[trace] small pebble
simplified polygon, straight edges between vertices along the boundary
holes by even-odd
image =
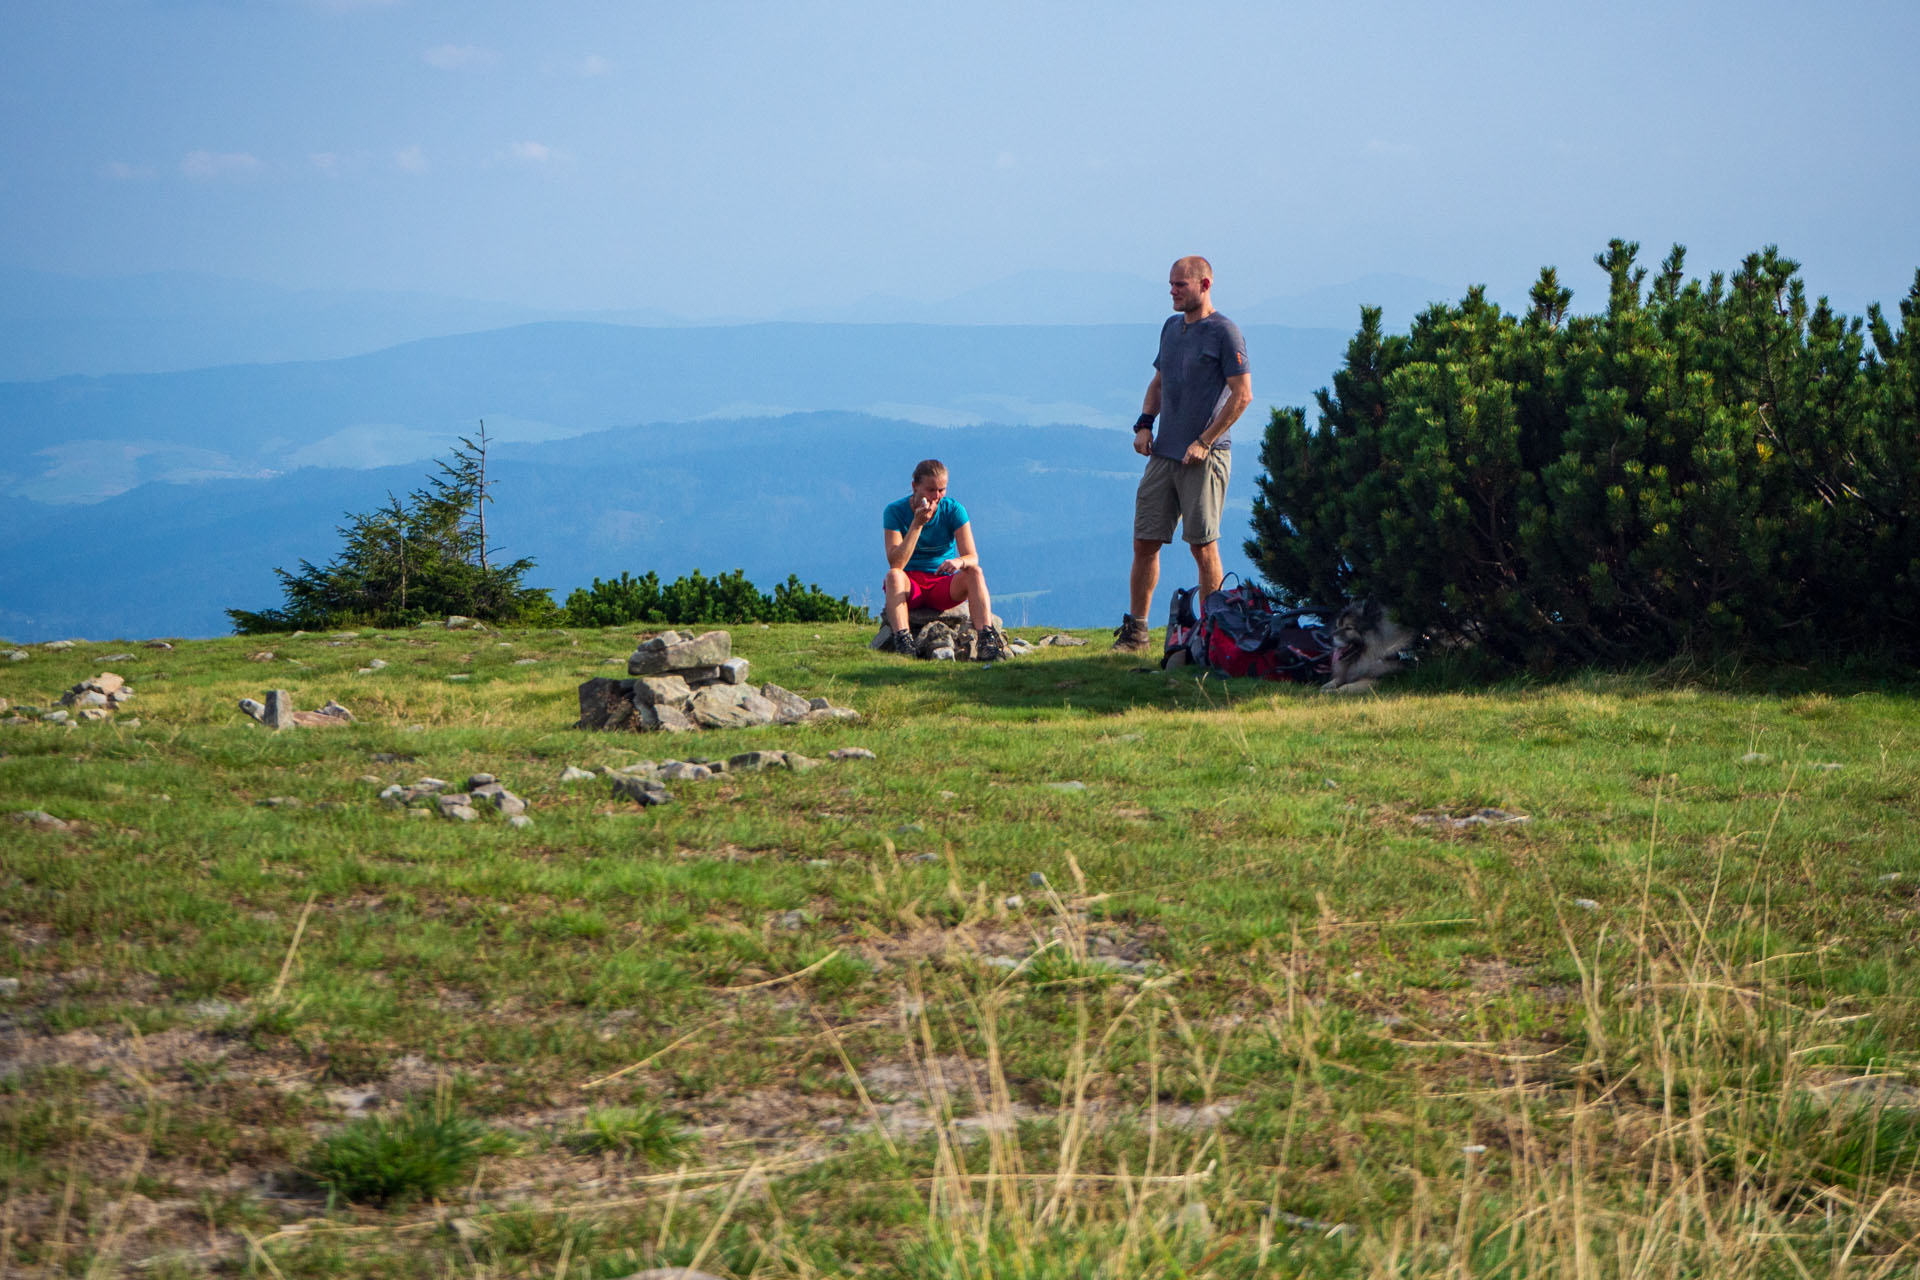
[[[1074,780],[1044,784],[1050,789],[1063,792],[1078,792],[1087,790],[1086,785],[1083,781]]]
[[[874,752],[868,749],[859,747],[842,747],[829,752],[829,758],[835,760],[872,759],[877,758]]]
[[[532,819],[522,813],[509,816],[508,822],[513,828],[524,829],[532,825]]]
[[[1572,900],[1575,906],[1587,911],[1596,911],[1600,909],[1600,903],[1595,900],[1587,898],[1576,898]]]
[[[1484,1144],[1466,1144],[1461,1149],[1464,1154],[1475,1155],[1485,1153],[1487,1149]]]
[[[1022,896],[1018,894],[1013,894],[1007,896],[1003,901],[1005,906],[1011,910],[1019,910],[1023,908],[1024,904],[1024,900]]]
[[[572,782],[593,779],[596,775],[589,771],[572,766],[568,766],[561,774],[559,780],[562,784]]]

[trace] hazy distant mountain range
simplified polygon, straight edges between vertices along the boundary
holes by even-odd
[[[594,578],[652,569],[667,580],[698,567],[711,574],[739,567],[765,589],[790,573],[876,608],[883,569],[880,507],[907,491],[912,462],[931,453],[951,467],[954,494],[971,513],[999,612],[1013,625],[1093,626],[1116,623],[1125,605],[1132,497],[1140,466],[1124,430],[1074,426],[937,428],[843,412],[744,421],[721,420],[625,428],[543,443],[502,446],[491,459],[497,486],[488,526],[503,556],[537,559],[529,584],[553,588],[557,599]],[[95,504],[50,506],[19,500],[0,505],[0,539],[6,546],[0,634],[14,641],[221,634],[229,630],[224,608],[278,605],[281,595],[271,569],[332,558],[343,511],[366,511],[423,483],[426,467],[415,464],[369,470],[305,469],[270,479],[148,484]],[[1230,569],[1250,572],[1242,553],[1263,422],[1240,430],[1223,552]],[[1166,587],[1193,581],[1192,560],[1177,542],[1162,560]]]
[[[845,409],[938,427],[985,422],[1123,426],[1132,420],[1151,372],[1154,326],[1053,326],[769,325],[676,329],[573,323],[550,323],[428,340],[341,360],[0,384],[0,494],[53,503],[95,501],[145,483],[265,477],[303,467],[367,467],[427,458],[484,421],[505,442],[552,439],[636,423]],[[1342,332],[1248,325],[1257,406],[1304,403],[1328,378],[1347,341]]]
[[[655,310],[566,311],[402,292],[370,290],[300,290],[188,272],[91,279],[0,266],[0,382],[84,375],[167,372],[235,364],[327,360],[368,353],[412,341],[553,320],[682,328],[766,322],[971,325],[1061,325],[1154,324],[1163,312],[1164,282],[1122,273],[1026,271],[947,299],[928,301],[876,295],[851,304],[795,309],[773,316],[684,317]],[[1223,285],[1220,304],[1239,323],[1353,330],[1361,304],[1383,306],[1389,323],[1403,327],[1426,303],[1457,298],[1463,290],[1408,276],[1375,275],[1278,299],[1256,299]]]

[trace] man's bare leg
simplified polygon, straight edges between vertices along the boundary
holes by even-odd
[[[1159,575],[1159,558],[1161,549],[1165,544],[1157,541],[1135,538],[1130,577],[1130,615],[1144,622],[1148,614]]]
[[[1204,608],[1205,602],[1212,593],[1220,588],[1224,578],[1224,572],[1217,541],[1191,545],[1191,550],[1198,570],[1198,606]]]

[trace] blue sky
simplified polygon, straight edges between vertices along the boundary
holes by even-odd
[[[1132,274],[1151,284],[1176,254],[1203,251],[1215,260],[1223,308],[1387,272],[1518,295],[1542,263],[1557,264],[1587,306],[1603,296],[1591,256],[1613,235],[1641,240],[1651,261],[1680,240],[1701,272],[1773,242],[1804,263],[1811,286],[1851,311],[1904,293],[1920,263],[1919,3],[1531,3],[1215,4],[1198,20],[1149,3],[655,3],[597,0],[97,0],[0,5],[0,264],[88,276],[188,269],[305,288],[405,289],[558,308],[653,308],[681,315],[763,317],[885,294],[938,299],[1031,269]],[[1031,300],[1008,288],[1009,320]]]

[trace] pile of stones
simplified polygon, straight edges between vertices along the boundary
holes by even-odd
[[[284,690],[272,690],[265,693],[265,704],[250,698],[241,699],[238,704],[239,709],[251,718],[273,729],[292,727],[330,727],[344,725],[353,722],[353,716],[345,707],[332,700],[316,711],[302,711],[294,708],[291,694]]]
[[[104,721],[112,718],[117,710],[133,698],[133,691],[119,674],[106,672],[77,684],[64,692],[58,700],[59,706],[50,709],[24,704],[12,704],[0,698],[0,712],[9,712],[0,723],[19,725],[32,723],[34,719],[57,725],[72,725],[80,721]],[[130,718],[118,723],[138,728],[139,720]]]
[[[450,793],[448,781],[424,776],[411,784],[394,784],[379,792],[379,799],[389,807],[413,809],[426,813],[437,812],[442,819],[472,823],[485,807],[505,817],[515,828],[531,825],[531,819],[526,816],[527,802],[509,790],[491,773],[475,773],[467,779],[464,791]]]
[[[626,662],[630,679],[595,678],[578,686],[580,717],[575,727],[607,731],[668,732],[859,719],[857,711],[832,705],[826,698],[807,698],[768,682],[755,689],[748,681],[748,661],[732,656],[730,632],[716,630],[694,635],[671,630],[642,642]]]
[[[610,779],[613,799],[627,798],[644,807],[669,803],[672,798],[664,784],[668,782],[702,782],[724,774],[740,774],[778,770],[804,772],[820,766],[821,762],[796,752],[777,750],[756,750],[737,754],[724,760],[700,758],[692,760],[643,761],[621,767],[602,767],[598,772]],[[831,751],[828,758],[835,761],[876,758],[872,750],[850,746]]]
[[[925,660],[945,661],[985,659],[978,632],[971,626],[971,615],[965,604],[943,611],[922,608],[909,610],[908,625],[915,656]],[[883,622],[878,633],[869,644],[870,649],[890,648],[894,632],[891,626]],[[1034,645],[1017,637],[1007,637],[1008,656],[1022,656],[1032,652]],[[991,623],[998,628],[1002,623],[996,614]]]

